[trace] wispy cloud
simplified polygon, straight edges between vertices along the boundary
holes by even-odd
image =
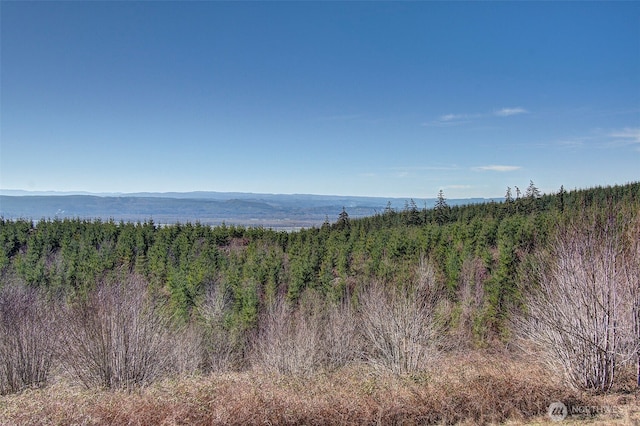
[[[422,126],[433,127],[443,127],[454,126],[468,123],[474,118],[479,116],[476,114],[445,114],[440,116],[436,119],[431,121],[422,123]]]
[[[564,149],[609,149],[618,147],[635,146],[636,150],[640,151],[640,128],[627,127],[616,130],[608,130],[599,128],[593,129],[589,135],[565,137],[552,142],[539,144],[542,147],[552,147]]]
[[[512,108],[503,108],[492,113],[496,116],[502,117],[506,117],[516,115],[528,113],[529,112],[525,109],[521,107],[516,107]]]
[[[617,143],[627,145],[636,144],[640,144],[640,128],[625,128],[620,130],[614,131],[609,134],[610,137],[614,139]]]
[[[458,120],[466,118],[467,116],[463,114],[446,114],[439,117],[439,121],[444,122],[446,122]]]
[[[506,117],[528,113],[527,109],[520,107],[508,107],[496,110],[490,113],[453,113],[443,114],[434,120],[422,123],[423,126],[445,127],[466,124],[475,120],[492,117]]]
[[[515,171],[521,169],[521,166],[503,165],[485,165],[487,166],[482,166],[474,167],[473,170],[480,171],[487,171],[504,172],[508,172]]]
[[[562,148],[575,149],[584,147],[586,142],[590,139],[586,137],[577,137],[573,138],[567,138],[559,140],[554,144]]]

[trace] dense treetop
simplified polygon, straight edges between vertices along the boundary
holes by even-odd
[[[83,296],[100,281],[119,274],[133,272],[145,277],[157,294],[167,298],[173,311],[186,321],[193,318],[196,307],[212,287],[221,288],[229,302],[228,325],[245,329],[255,326],[261,311],[280,295],[295,304],[305,291],[314,291],[332,302],[355,298],[358,289],[373,282],[394,286],[415,281],[416,265],[425,260],[434,264],[441,290],[451,302],[451,309],[445,313],[452,329],[479,343],[504,333],[504,322],[511,309],[518,306],[528,284],[518,276],[536,248],[543,246],[557,227],[589,211],[630,212],[637,218],[640,208],[640,183],[570,191],[541,195],[532,181],[523,196],[518,189],[516,198],[508,187],[504,202],[449,207],[441,191],[436,207],[420,209],[411,201],[401,211],[389,208],[374,216],[352,219],[345,208],[333,224],[328,219],[321,227],[292,232],[232,226],[208,227],[195,222],[159,227],[151,221],[132,223],[81,219],[27,220],[0,220],[0,271],[3,283],[17,281],[45,289],[53,297],[74,298]]]

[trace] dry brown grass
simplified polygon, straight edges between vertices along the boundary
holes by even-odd
[[[165,380],[134,391],[86,390],[60,382],[43,389],[26,391],[18,394],[0,397],[0,425],[183,425],[246,425],[269,424],[287,425],[436,424],[481,424],[507,422],[545,421],[545,414],[549,403],[557,400],[576,405],[595,405],[594,400],[563,388],[541,368],[531,363],[502,354],[472,354],[444,357],[428,371],[418,375],[401,377],[382,374],[363,364],[308,378],[250,373],[233,373]]]

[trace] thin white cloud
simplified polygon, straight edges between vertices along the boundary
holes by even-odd
[[[525,109],[521,107],[514,107],[512,108],[503,108],[494,112],[494,116],[505,117],[527,113],[529,112]]]
[[[488,165],[486,166],[482,166],[474,167],[473,170],[480,171],[487,171],[504,172],[508,172],[515,171],[521,169],[521,167],[519,166],[505,165]]]
[[[447,114],[439,117],[439,121],[443,122],[447,122],[451,121],[458,120],[462,119],[466,117],[464,114]]]
[[[575,149],[584,147],[586,142],[588,141],[588,138],[583,137],[581,138],[570,138],[564,139],[557,141],[556,145],[563,148]]]
[[[428,122],[422,123],[422,126],[434,126],[438,127],[453,126],[459,125],[467,123],[472,119],[480,116],[476,114],[444,114],[439,117],[435,120]]]
[[[490,117],[506,117],[528,113],[529,111],[521,107],[511,107],[509,108],[504,108],[488,113],[453,113],[443,114],[434,120],[422,123],[422,126],[433,127],[445,127],[466,124],[475,120]]]
[[[622,143],[627,145],[632,144],[640,144],[640,128],[625,128],[620,130],[614,131],[609,134],[610,137],[615,139],[617,142]]]
[[[537,144],[541,147],[552,147],[566,149],[609,149],[618,147],[634,146],[636,150],[640,151],[640,128],[633,128],[628,127],[616,130],[607,130],[599,128],[593,129],[589,135],[568,137],[551,142]]]

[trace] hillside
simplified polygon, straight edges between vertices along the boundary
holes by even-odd
[[[524,197],[502,201],[453,206],[441,198],[432,209],[421,209],[413,202],[399,208],[389,207],[365,217],[352,217],[350,209],[340,210],[329,223],[290,233],[259,227],[185,223],[158,227],[152,220],[138,223],[80,219],[0,221],[0,309],[6,324],[23,317],[47,331],[65,323],[65,329],[49,333],[58,336],[58,343],[43,341],[42,357],[88,388],[120,389],[152,384],[172,375],[260,372],[288,377],[312,377],[327,371],[345,386],[353,386],[349,374],[391,374],[400,398],[420,394],[413,411],[395,407],[403,413],[434,413],[434,421],[465,420],[436,408],[450,391],[461,397],[463,390],[426,378],[445,370],[454,384],[471,364],[452,370],[440,361],[481,357],[488,364],[496,356],[508,371],[525,370],[520,387],[538,398],[523,406],[512,400],[484,421],[543,415],[548,402],[560,398],[589,405],[588,395],[627,391],[636,385],[635,365],[640,365],[640,314],[640,182],[621,186],[588,189],[542,195],[532,186]],[[584,318],[575,335],[605,336],[590,347],[563,335],[563,318]],[[516,379],[488,367],[481,372],[499,388]],[[6,375],[0,370],[0,391],[7,394],[26,386]],[[28,385],[45,385],[53,370],[46,370],[43,377]],[[112,359],[122,360],[93,370],[92,365]],[[366,393],[358,396],[359,410],[366,410]],[[602,329],[601,318],[608,318],[618,325]],[[1,344],[7,361],[17,356]],[[403,384],[402,378],[415,377],[415,386]],[[152,198],[138,198],[143,201],[152,207]],[[371,391],[381,393],[381,381]],[[154,364],[135,364],[141,358]],[[242,200],[244,208],[255,202]]]
[[[402,208],[409,200],[405,199],[314,195],[297,194],[293,195],[207,192],[167,193],[99,194],[33,192],[0,190],[0,217],[7,219],[38,219],[71,218],[110,220],[132,222],[152,220],[160,224],[172,224],[180,222],[197,222],[207,225],[220,225],[224,223],[232,225],[257,226],[280,229],[295,229],[319,226],[329,217],[336,217],[345,206],[352,217],[367,217],[382,211],[389,205],[394,208]],[[451,205],[477,203],[489,201],[481,199],[448,200]],[[417,205],[433,207],[436,199],[415,199]]]

